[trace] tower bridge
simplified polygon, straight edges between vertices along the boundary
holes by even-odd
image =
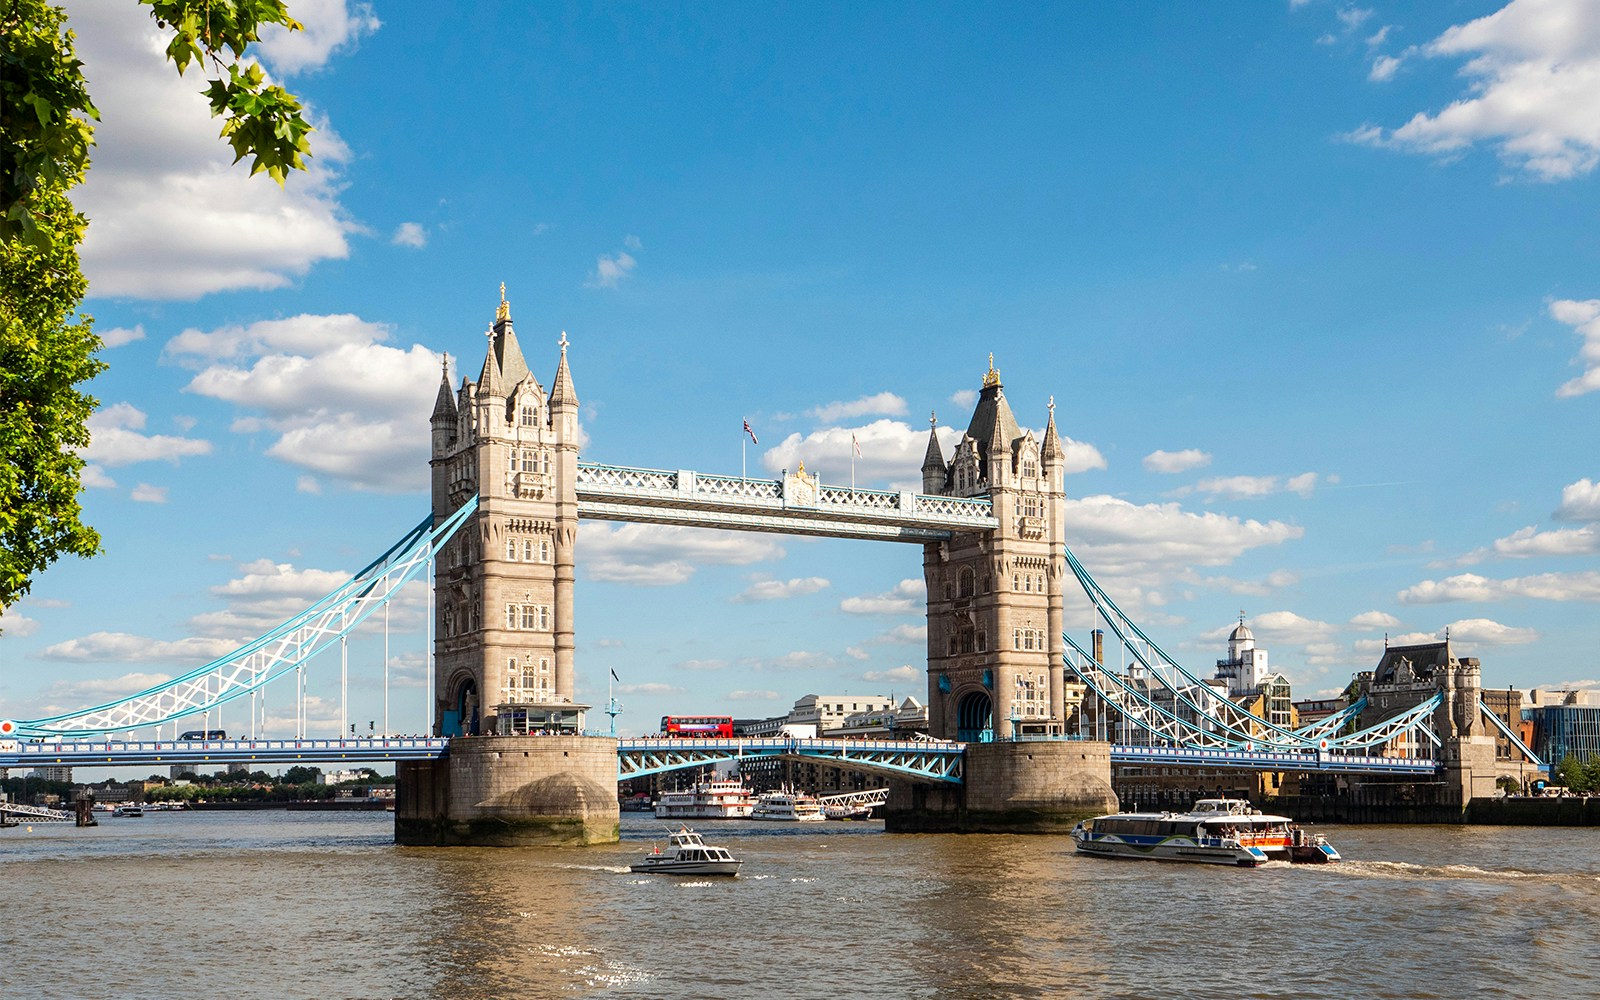
[[[1366,679],[1359,701],[1332,718],[1295,730],[1244,711],[1181,667],[1121,611],[1070,551],[1065,540],[1065,460],[1051,398],[1042,435],[1024,428],[1013,414],[992,355],[968,426],[947,457],[931,425],[918,491],[850,490],[822,483],[802,467],[772,480],[579,461],[578,399],[564,334],[548,392],[526,363],[503,291],[477,378],[454,384],[443,370],[430,420],[432,514],[379,558],[313,607],[222,659],[121,701],[20,724],[0,721],[0,768],[25,762],[89,765],[139,762],[396,760],[400,778],[396,839],[416,843],[517,843],[616,839],[618,778],[753,756],[801,757],[895,776],[887,811],[892,829],[1062,830],[1081,815],[1115,808],[1109,777],[1112,762],[1445,777],[1462,803],[1492,779],[1493,741],[1484,736],[1477,662],[1399,657]],[[932,741],[909,744],[856,740],[620,741],[584,732],[587,706],[576,702],[574,614],[577,524],[583,518],[920,544],[927,599],[927,700]],[[338,647],[406,582],[431,570],[432,734],[413,740],[306,741],[302,713],[295,740],[137,741],[121,735],[258,697],[273,682],[303,686],[307,660]],[[1087,651],[1065,633],[1063,607],[1071,579],[1136,662],[1130,671],[1106,669],[1099,647]],[[1068,703],[1068,683],[1086,690],[1087,706]]]

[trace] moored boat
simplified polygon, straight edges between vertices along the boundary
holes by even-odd
[[[668,849],[664,852],[657,846],[639,861],[629,866],[631,872],[682,875],[736,875],[743,861],[734,858],[726,848],[705,845],[700,835],[685,826],[670,835]]]
[[[1082,821],[1072,831],[1077,852],[1101,856],[1236,865],[1250,868],[1274,859],[1302,863],[1327,863],[1341,860],[1337,851],[1321,835],[1304,830],[1288,817],[1261,813],[1241,799],[1201,799],[1187,812],[1116,813]]]
[[[655,816],[665,819],[738,819],[750,817],[756,802],[754,794],[739,780],[721,779],[698,782],[689,789],[663,792],[654,806]]]
[[[767,792],[760,795],[750,815],[750,819],[801,822],[823,821],[827,818],[821,804],[814,796],[801,792],[781,790]]]
[[[140,805],[132,804],[124,804],[114,808],[112,816],[119,817],[140,818],[144,816],[144,810]]]

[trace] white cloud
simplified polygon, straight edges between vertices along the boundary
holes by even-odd
[[[1327,639],[1338,632],[1338,626],[1318,620],[1306,618],[1287,610],[1263,613],[1249,618],[1249,625],[1258,634],[1258,638],[1268,643],[1302,644]]]
[[[620,694],[674,695],[685,693],[684,689],[660,682],[647,682],[636,684],[619,684],[616,689]]]
[[[58,681],[51,685],[48,696],[53,699],[73,699],[77,701],[95,701],[134,694],[168,682],[173,678],[168,674],[132,672],[117,677],[89,679],[73,681]]]
[[[899,416],[907,413],[907,405],[904,399],[890,392],[881,392],[874,395],[862,397],[853,401],[834,401],[807,411],[809,415],[822,422],[829,423],[842,419],[871,415]]]
[[[1336,16],[1346,30],[1354,30],[1358,28],[1373,16],[1375,12],[1373,9],[1358,8],[1353,6],[1345,6],[1336,11]]]
[[[597,257],[595,270],[585,283],[586,288],[617,288],[622,280],[630,275],[636,267],[638,261],[626,251],[618,251],[614,256],[601,255]]]
[[[116,488],[117,484],[100,466],[92,464],[86,464],[81,471],[80,480],[85,488]]]
[[[262,31],[259,48],[264,59],[276,72],[288,75],[321,68],[335,52],[353,50],[361,38],[374,32],[382,25],[369,4],[344,0],[294,0],[290,13],[302,26],[302,30],[291,32],[277,25],[269,25]]]
[[[1402,64],[1402,59],[1385,55],[1379,55],[1374,59],[1368,75],[1369,81],[1378,82],[1386,82],[1392,79]]]
[[[199,634],[221,638],[251,636],[261,634],[299,613],[347,581],[351,575],[344,570],[298,569],[289,563],[276,563],[268,559],[261,559],[237,567],[238,576],[209,590],[212,595],[225,601],[225,609],[199,613],[190,619],[189,627]],[[394,602],[395,609],[403,608],[404,602]]]
[[[90,445],[82,452],[85,459],[103,465],[118,467],[141,462],[162,460],[176,464],[183,457],[209,454],[213,448],[209,441],[164,435],[145,435],[139,432],[146,426],[147,414],[127,402],[121,402],[101,408],[86,420],[91,437]]]
[[[164,504],[168,499],[168,488],[140,482],[130,493],[130,498],[137,502],[142,502]]]
[[[315,155],[306,171],[295,172],[282,189],[264,174],[250,177],[248,160],[236,164],[203,95],[206,67],[195,65],[181,78],[164,58],[161,34],[141,5],[73,0],[69,16],[93,98],[100,111],[93,166],[75,201],[91,220],[82,249],[83,268],[90,280],[90,295],[189,299],[220,290],[280,288],[321,260],[348,256],[346,233],[352,229],[337,200],[338,166],[349,154],[326,121],[310,136]]]
[[[722,659],[692,659],[679,662],[675,666],[683,669],[695,671],[722,670],[729,666],[729,661]]]
[[[429,418],[439,377],[439,356],[417,344],[405,350],[386,345],[388,327],[347,315],[308,315],[219,328],[210,332],[187,329],[167,343],[164,354],[182,364],[205,365],[186,386],[186,391],[229,402],[262,416],[244,416],[234,422],[235,432],[249,434],[266,431],[277,435],[265,454],[358,489],[392,491],[418,490],[425,485]]]
[[[1523,558],[1548,556],[1592,554],[1600,551],[1600,524],[1591,524],[1580,528],[1539,531],[1535,526],[1528,526],[1494,542],[1492,546],[1492,554],[1506,558]],[[1463,563],[1477,562],[1491,550],[1478,550],[1461,559]]]
[[[397,227],[391,238],[391,244],[419,249],[426,246],[428,239],[426,231],[418,222],[404,222]]]
[[[1383,44],[1387,39],[1394,26],[1392,25],[1385,25],[1372,35],[1366,38],[1366,44],[1370,47],[1375,47]]]
[[[1600,521],[1600,483],[1591,482],[1588,477],[1563,487],[1560,506],[1552,515],[1555,520],[1585,522]]]
[[[870,645],[925,645],[927,637],[926,622],[915,624],[905,624],[896,626],[865,641]]]
[[[840,610],[848,614],[871,615],[893,615],[918,613],[922,611],[925,597],[925,586],[923,580],[907,578],[901,581],[889,592],[866,596],[845,598],[840,604]]]
[[[785,580],[756,580],[743,592],[730,600],[736,603],[748,603],[781,600],[816,593],[828,587],[830,583],[827,579],[818,577],[808,577]]]
[[[1600,571],[1584,571],[1569,573],[1548,573],[1508,579],[1491,579],[1475,574],[1461,574],[1438,581],[1427,580],[1400,592],[1397,597],[1402,603],[1413,604],[1438,603],[1455,601],[1484,602],[1521,598],[1554,601],[1600,601]]]
[[[96,632],[82,637],[64,641],[47,647],[38,654],[42,659],[54,661],[87,662],[175,662],[191,668],[231,653],[237,647],[234,642],[223,639],[193,637],[169,642],[121,632]]]
[[[1212,460],[1212,454],[1193,448],[1174,452],[1157,450],[1144,457],[1142,464],[1147,471],[1165,474],[1173,474],[1207,466]]]
[[[1584,338],[1579,357],[1585,366],[1584,373],[1560,386],[1557,391],[1558,398],[1570,398],[1600,389],[1600,299],[1580,300],[1558,300],[1550,303],[1548,309],[1552,318],[1571,327]]]
[[[1534,628],[1508,626],[1489,619],[1476,618],[1456,621],[1447,626],[1452,641],[1468,645],[1510,645],[1525,644],[1537,641],[1540,635]]]
[[[869,671],[862,674],[862,679],[871,682],[912,683],[926,678],[925,670],[908,664],[883,671]]]
[[[321,494],[322,488],[320,481],[313,476],[304,475],[297,478],[296,483],[296,491],[302,493],[317,495]]]
[[[970,409],[974,407],[978,398],[978,391],[971,389],[962,389],[953,393],[950,397],[950,401],[960,407],[966,409]]]
[[[0,633],[13,637],[24,637],[34,634],[40,625],[36,620],[25,617],[13,607],[0,608]]]
[[[1169,583],[1176,568],[1227,565],[1252,548],[1276,545],[1302,537],[1305,529],[1278,521],[1247,520],[1212,512],[1197,514],[1184,511],[1177,503],[1136,505],[1115,497],[1100,495],[1066,500],[1066,531],[1076,554],[1103,585],[1127,591]]]
[[[1400,620],[1389,614],[1377,610],[1373,610],[1356,615],[1350,619],[1349,625],[1353,628],[1366,630],[1397,627],[1402,624]]]
[[[779,701],[782,696],[777,692],[769,690],[735,690],[729,692],[727,696],[731,701]]]
[[[129,328],[114,328],[100,332],[99,335],[105,347],[112,348],[123,346],[130,343],[145,339],[145,333],[142,324]]]
[[[1250,499],[1268,496],[1281,492],[1292,492],[1304,498],[1311,495],[1320,476],[1312,471],[1282,479],[1277,476],[1256,476],[1242,475],[1204,479],[1195,484],[1192,491],[1207,495],[1208,499]],[[1190,491],[1181,489],[1174,492],[1178,495],[1185,495]]]
[[[669,586],[687,582],[700,564],[743,565],[782,558],[785,550],[768,535],[695,528],[630,523],[613,527],[595,521],[580,524],[578,544],[582,574],[588,579],[648,586]]]
[[[1466,93],[1436,114],[1420,112],[1392,132],[1370,124],[1354,131],[1348,138],[1370,145],[1448,157],[1457,155],[1481,141],[1495,146],[1502,160],[1540,180],[1556,181],[1588,174],[1600,160],[1600,103],[1593,99],[1600,90],[1600,6],[1589,0],[1514,0],[1494,13],[1454,27],[1414,51],[1428,57],[1466,59],[1459,74],[1467,80]]]

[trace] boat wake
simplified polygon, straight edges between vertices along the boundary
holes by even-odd
[[[1600,881],[1600,874],[1586,872],[1576,873],[1531,872],[1512,869],[1491,870],[1469,865],[1432,866],[1401,862],[1365,860],[1359,861],[1347,861],[1339,865],[1329,866],[1328,871],[1354,876],[1408,881],[1415,880],[1521,881],[1528,880],[1556,883],[1571,883],[1575,881]]]

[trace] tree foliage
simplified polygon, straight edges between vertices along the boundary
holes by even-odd
[[[64,553],[88,557],[100,551],[99,535],[82,521],[79,500],[83,462],[77,451],[89,445],[88,419],[98,401],[78,388],[106,367],[94,356],[101,344],[92,331],[92,318],[76,313],[87,289],[77,258],[87,220],[75,211],[67,193],[86,175],[97,115],[63,13],[43,0],[0,0],[0,610],[27,593],[35,575]],[[299,30],[281,0],[138,0],[172,37],[165,53],[181,75],[192,65],[208,66],[215,74],[204,91],[237,160],[253,155],[251,174],[264,171],[282,186],[290,170],[303,169],[311,129],[295,96],[267,81],[259,66],[244,57],[267,24]]]

